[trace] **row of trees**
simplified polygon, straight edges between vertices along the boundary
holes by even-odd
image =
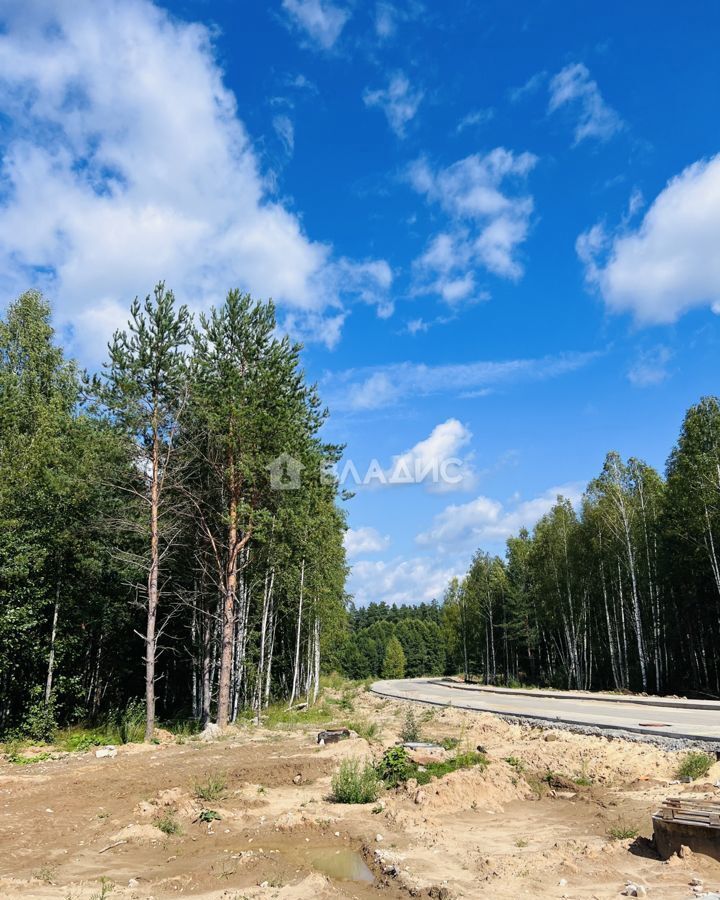
[[[716,649],[720,640],[720,400],[708,396],[687,412],[678,442],[668,460],[665,477],[638,459],[623,460],[617,453],[609,452],[600,475],[589,484],[579,511],[563,498],[538,522],[532,534],[525,530],[508,541],[504,560],[478,550],[466,578],[450,583],[442,606],[451,666],[469,676],[478,674],[490,683],[515,680],[585,689],[594,688],[631,689],[656,692],[689,691],[720,697],[720,663]]]
[[[0,733],[32,719],[66,720],[93,715],[145,692],[148,740],[152,737],[158,705],[163,715],[188,714],[223,725],[249,707],[258,715],[272,697],[316,696],[322,651],[342,640],[346,626],[345,597],[344,516],[337,504],[337,484],[326,474],[342,449],[321,441],[320,430],[326,415],[314,387],[307,383],[299,364],[299,346],[277,337],[274,308],[235,290],[197,323],[161,283],[144,303],[132,304],[128,328],[115,334],[103,374],[89,381],[55,343],[48,304],[37,292],[28,292],[11,305],[0,327]]]
[[[441,623],[442,611],[438,603],[402,607],[371,603],[365,608],[351,609],[349,617],[349,633],[339,658],[339,668],[348,678],[361,679],[372,677],[416,677],[424,675],[443,675],[446,669],[446,637]]]

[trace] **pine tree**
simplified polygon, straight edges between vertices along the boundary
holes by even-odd
[[[176,308],[174,294],[160,282],[143,304],[133,301],[127,330],[117,331],[109,347],[110,361],[107,368],[103,396],[112,417],[124,430],[128,441],[128,451],[134,458],[143,483],[140,491],[132,491],[146,511],[149,536],[146,591],[147,611],[145,638],[145,655],[146,741],[152,740],[155,722],[155,689],[158,640],[163,628],[158,629],[158,612],[160,605],[160,563],[165,549],[172,540],[167,498],[180,421],[187,398],[187,371],[185,348],[189,338],[191,322],[186,306]]]

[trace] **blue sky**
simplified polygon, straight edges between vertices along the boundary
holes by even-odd
[[[42,287],[55,304],[57,325],[70,349],[88,366],[98,365],[110,332],[124,321],[129,300],[162,278],[197,311],[236,285],[277,301],[282,327],[305,342],[304,363],[332,409],[327,437],[347,444],[346,457],[362,474],[373,459],[386,474],[395,464],[461,459],[457,484],[362,485],[349,505],[351,585],[358,601],[414,602],[440,596],[448,578],[463,571],[477,546],[501,553],[506,535],[538,520],[560,492],[576,500],[611,448],[663,467],[687,406],[716,389],[720,300],[720,56],[716,51],[720,6],[691,0],[679,7],[648,2],[591,4],[564,2],[352,2],[345,0],[273,0],[267,3],[194,0],[158,5],[138,0],[4,2],[0,13],[0,285],[4,303],[29,285]]]

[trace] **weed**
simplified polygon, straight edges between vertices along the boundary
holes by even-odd
[[[91,895],[90,900],[105,900],[114,889],[113,883],[108,878],[102,878],[100,891]]]
[[[209,809],[203,809],[200,813],[197,820],[204,823],[210,823],[214,821],[221,821],[221,816],[217,811]]]
[[[332,779],[332,795],[334,802],[357,804],[375,802],[380,792],[381,782],[374,765],[369,759],[362,762],[357,759],[347,759],[342,761],[339,769]]]
[[[411,761],[405,748],[400,746],[387,749],[376,768],[377,774],[388,787],[395,787],[413,777],[417,770],[417,766]]]
[[[525,838],[521,838],[515,841],[515,846],[519,848],[523,848],[527,847],[529,843],[528,840],[524,839]]]
[[[195,783],[194,788],[195,796],[199,799],[206,801],[214,801],[222,798],[225,794],[227,783],[227,775],[220,773],[209,775],[204,781]]]
[[[400,733],[401,740],[405,743],[414,743],[421,741],[421,734],[419,725],[414,714],[414,711],[411,706],[407,711],[403,727]]]
[[[177,820],[175,813],[168,811],[154,821],[155,826],[168,836],[178,835],[182,833],[182,829],[179,822]]]
[[[634,838],[638,836],[639,830],[635,827],[629,825],[625,823],[618,823],[617,825],[609,827],[606,834],[613,840],[624,840]]]
[[[378,724],[374,722],[361,721],[349,722],[347,727],[356,732],[361,737],[368,741],[374,740],[378,735],[380,730]]]
[[[459,746],[460,742],[459,738],[453,737],[446,737],[439,741],[440,746],[441,746],[447,751],[451,751],[455,749]]]
[[[698,778],[705,777],[716,760],[707,753],[700,751],[689,751],[683,758],[677,767],[676,774],[676,778],[690,778],[694,780]]]
[[[55,867],[49,865],[45,865],[32,872],[32,877],[48,884],[53,884],[55,879]]]
[[[522,760],[514,756],[510,756],[505,759],[505,763],[506,762],[520,773],[524,772],[525,766]]]

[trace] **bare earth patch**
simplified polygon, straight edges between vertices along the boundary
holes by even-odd
[[[671,785],[679,756],[652,746],[508,724],[491,716],[453,710],[415,710],[425,739],[457,739],[460,749],[482,748],[490,763],[486,768],[460,770],[421,787],[412,782],[383,796],[377,804],[350,806],[330,802],[330,778],[344,756],[376,756],[397,740],[408,706],[362,693],[354,699],[353,719],[379,725],[371,744],[360,738],[318,748],[315,727],[281,730],[238,728],[221,741],[120,747],[115,759],[96,759],[92,751],[22,767],[0,762],[0,897],[45,900],[88,900],[102,896],[102,878],[107,896],[149,900],[181,895],[209,900],[273,897],[290,900],[419,896],[517,898],[617,898],[629,880],[648,889],[648,896],[666,900],[692,896],[691,879],[701,879],[705,891],[720,889],[720,864],[692,854],[663,863],[652,851],[650,814],[667,795],[720,796],[713,784],[720,775],[717,764],[701,785]],[[197,786],[219,774],[222,787],[214,800],[201,799]],[[617,839],[612,836],[637,831],[638,838]]]

